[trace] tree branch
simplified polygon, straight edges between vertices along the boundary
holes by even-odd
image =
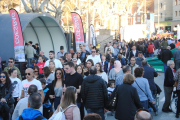
[[[38,9],[38,1],[40,0],[35,0],[35,9],[39,10]]]
[[[31,7],[33,11],[35,11],[34,0],[30,0]]]
[[[53,10],[49,8],[48,7],[48,3],[46,8],[48,11],[56,13],[57,12]]]
[[[21,0],[24,6],[24,8],[27,13],[31,13],[32,11],[27,5],[25,1],[23,0]]]
[[[45,13],[44,9],[43,11],[45,5],[49,3],[48,2],[51,0],[44,0],[42,4],[40,5],[39,10],[41,12]]]
[[[57,7],[51,2],[50,3],[57,11]]]

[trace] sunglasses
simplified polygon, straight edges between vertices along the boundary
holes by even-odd
[[[6,76],[5,75],[1,76],[3,75],[0,75],[0,78],[6,78]]]
[[[58,74],[61,75],[61,73],[56,73],[57,76]]]
[[[25,75],[32,75],[29,73],[25,73]]]
[[[13,61],[8,61],[8,63],[13,63]]]
[[[82,53],[77,53],[80,54]]]
[[[40,72],[38,71],[33,71],[36,72]]]
[[[97,51],[91,51],[91,53],[95,53]]]
[[[58,59],[61,61],[63,59]]]

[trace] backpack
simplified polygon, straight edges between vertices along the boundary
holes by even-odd
[[[66,120],[65,114],[64,114],[66,110],[70,108],[71,107],[75,107],[77,105],[70,105],[63,111],[62,107],[59,108],[59,112],[55,114],[50,118],[48,119],[51,120]]]
[[[41,120],[45,118],[41,115],[37,117],[33,120]],[[23,120],[22,116],[20,114],[19,119],[19,120]]]

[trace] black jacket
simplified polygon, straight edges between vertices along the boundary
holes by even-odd
[[[108,96],[107,87],[104,80],[99,76],[95,75],[90,75],[86,77],[83,82],[81,88],[81,96],[83,100],[83,102],[85,105],[86,109],[104,109],[106,107],[108,99]]]
[[[169,59],[170,61],[173,56],[172,52],[170,50],[166,49],[167,50],[163,50],[162,54],[162,58],[161,58],[164,63],[167,64],[167,62]]]
[[[172,43],[168,46],[172,47],[170,48],[173,49],[176,47],[174,43]]]
[[[136,57],[138,57],[138,52],[140,51],[136,50],[136,52],[135,56],[134,56],[133,52],[133,50],[131,50],[129,54],[129,59],[130,61],[131,57],[134,57],[132,56]]]
[[[140,101],[136,88],[131,85],[127,84],[123,84],[121,85],[117,85],[113,93],[112,94],[111,99],[115,96],[115,92],[117,93],[117,97],[116,99],[117,103],[116,108],[115,118],[119,120],[134,120],[134,115],[135,117],[136,111],[140,108],[142,108],[141,102]]]
[[[154,43],[155,48],[158,49],[160,48],[160,45],[159,40],[155,40]]]
[[[2,98],[6,99],[7,103],[8,101],[12,96],[13,89],[13,85],[11,84],[7,86],[6,86],[1,83],[0,86],[0,100]]]
[[[164,86],[167,87],[173,87],[174,83],[174,79],[173,81],[174,77],[173,74],[172,69],[168,66],[165,73]]]

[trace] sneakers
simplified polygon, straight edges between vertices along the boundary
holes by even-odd
[[[162,109],[162,111],[166,113],[171,112],[173,111],[169,109],[165,110],[167,109]]]
[[[158,112],[154,112],[155,114],[156,117],[158,114]]]
[[[177,115],[174,117],[179,118],[179,114],[175,114]]]

